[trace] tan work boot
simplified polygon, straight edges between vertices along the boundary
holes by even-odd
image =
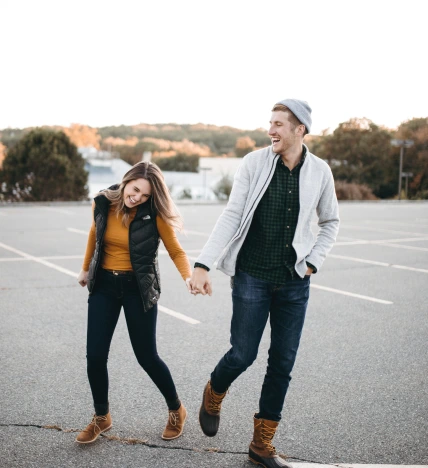
[[[178,438],[182,434],[184,427],[185,422],[187,418],[187,413],[186,409],[182,403],[178,410],[169,410],[169,417],[168,422],[164,431],[162,435],[162,439],[166,440],[170,440]]]
[[[95,441],[101,433],[108,431],[112,426],[112,420],[110,412],[103,416],[97,416],[95,413],[90,424],[81,432],[80,432],[76,438],[76,442],[83,444],[91,443]]]
[[[291,468],[291,465],[288,464],[276,454],[276,449],[272,444],[272,440],[274,436],[279,423],[279,422],[263,419],[258,419],[254,417],[254,432],[253,439],[249,447],[249,458],[252,462],[265,468],[273,468],[282,467]]]
[[[220,419],[221,404],[227,393],[227,391],[223,393],[217,393],[213,391],[210,380],[204,388],[203,399],[200,409],[199,416],[200,425],[204,434],[210,437],[215,436],[218,431]]]

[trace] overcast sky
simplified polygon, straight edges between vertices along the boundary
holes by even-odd
[[[378,124],[393,128],[412,117],[428,117],[428,65],[427,0],[300,0],[286,1],[218,0],[214,1],[160,0],[53,0],[0,0],[0,128],[79,123],[95,126],[146,123],[202,123],[233,126],[244,129],[267,128],[272,105],[283,98],[294,97],[307,100],[313,109],[313,133],[319,133],[353,117],[366,117]]]

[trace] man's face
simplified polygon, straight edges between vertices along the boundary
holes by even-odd
[[[285,154],[289,148],[293,146],[296,142],[300,140],[298,136],[299,127],[295,127],[288,121],[288,112],[280,111],[273,111],[271,118],[269,131],[268,133],[271,139],[274,153],[281,154]]]

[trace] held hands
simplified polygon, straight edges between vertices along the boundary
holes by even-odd
[[[204,268],[196,267],[194,270],[191,278],[186,279],[186,284],[190,293],[194,295],[200,294],[204,295],[208,294],[210,297],[212,294],[212,290],[211,281],[208,272]]]
[[[88,271],[81,270],[77,278],[78,283],[83,287],[84,287],[87,285]]]

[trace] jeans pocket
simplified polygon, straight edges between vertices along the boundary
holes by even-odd
[[[234,286],[234,280],[235,276],[231,276],[230,279],[230,286],[232,290]]]

